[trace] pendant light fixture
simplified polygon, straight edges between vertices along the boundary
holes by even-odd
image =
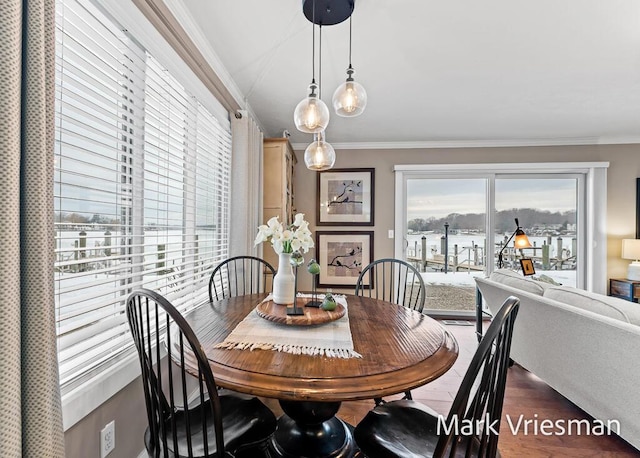
[[[350,15],[349,20],[349,65],[347,71],[347,80],[339,86],[333,94],[332,102],[336,115],[343,117],[355,117],[361,115],[365,108],[367,103],[367,94],[363,86],[353,79],[354,70],[351,63],[352,49],[352,21]]]
[[[314,140],[306,149],[304,155],[305,164],[308,169],[316,171],[324,171],[332,168],[335,163],[336,156],[334,148],[325,139],[325,130],[314,134]],[[319,27],[319,78],[320,84],[322,79],[322,24]],[[318,95],[319,101],[321,98],[321,88]]]
[[[298,104],[294,112],[294,121],[296,126],[300,131],[314,134],[313,142],[306,148],[304,156],[305,164],[309,170],[320,171],[327,170],[333,167],[336,157],[335,150],[326,140],[325,131],[329,121],[329,110],[321,99],[322,87],[322,26],[338,24],[351,17],[354,9],[355,0],[303,0],[303,12],[307,19],[312,22],[313,39],[312,64],[312,81],[309,96]],[[348,96],[355,95],[356,103],[351,102],[347,97],[347,102],[343,104],[346,108],[343,112],[356,113],[344,115],[337,111],[342,116],[356,116],[361,113],[366,103],[366,93],[360,84],[353,82],[353,69],[351,65],[351,26],[350,29],[350,52],[347,84],[350,83]],[[319,26],[320,41],[319,46],[319,86],[315,82],[315,24]]]
[[[324,171],[330,169],[334,166],[336,158],[335,151],[331,144],[327,143],[325,140],[325,132],[322,132],[314,134],[314,141],[305,149],[304,158],[305,164],[308,169],[315,171]]]
[[[320,100],[315,92],[318,86],[313,79],[309,87],[309,95],[297,105],[294,114],[294,121],[296,128],[302,132],[309,133],[317,133],[323,131],[327,127],[330,117],[328,108],[325,103]]]
[[[315,80],[315,0],[313,0],[313,9],[312,32],[313,36],[312,41],[312,80],[309,86],[309,96],[299,102],[294,111],[294,122],[297,129],[302,132],[309,133],[318,133],[326,129],[330,118],[329,110],[326,104],[320,99],[316,93],[318,86]]]

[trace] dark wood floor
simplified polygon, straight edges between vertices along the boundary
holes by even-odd
[[[590,417],[538,378],[516,364],[509,369],[499,444],[499,449],[503,458],[538,457],[584,458],[589,457],[640,457],[640,452],[616,436],[576,436],[550,436],[525,434],[521,431],[514,435],[506,422],[506,415],[515,424],[520,416],[526,419],[541,419],[548,418],[554,421],[558,419],[591,419]],[[474,353],[477,344],[474,333],[474,326],[447,325],[458,341],[460,350],[459,357],[452,369],[436,381],[413,391],[414,399],[424,403],[443,415],[447,414],[465,371]],[[343,402],[338,416],[349,423],[355,425],[374,406],[372,401]],[[276,401],[265,400],[280,416],[281,412]]]

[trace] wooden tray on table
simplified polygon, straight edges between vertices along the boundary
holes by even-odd
[[[342,304],[338,303],[336,309],[332,311],[326,311],[319,307],[303,307],[312,298],[298,298],[297,307],[304,311],[304,315],[287,315],[287,305],[281,305],[277,304],[272,301],[266,301],[261,303],[256,307],[256,311],[259,316],[270,321],[287,325],[304,326],[321,324],[337,320],[343,317],[346,313],[346,309]]]

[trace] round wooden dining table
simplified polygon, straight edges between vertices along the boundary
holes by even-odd
[[[426,384],[444,374],[454,363],[459,352],[455,338],[438,322],[427,316],[407,308],[372,298],[346,295],[348,317],[354,349],[362,358],[340,358],[286,353],[281,351],[225,349],[216,348],[247,315],[265,298],[265,294],[240,296],[206,303],[185,314],[185,318],[195,331],[210,362],[217,385],[247,394],[278,399],[284,412],[272,441],[272,454],[276,456],[295,457],[351,457],[358,451],[351,433],[352,427],[336,417],[341,402],[375,398],[403,392]]]

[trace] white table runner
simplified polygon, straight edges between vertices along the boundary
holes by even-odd
[[[340,319],[326,323],[308,326],[294,326],[272,322],[259,316],[254,308],[234,329],[224,341],[216,345],[215,348],[248,350],[268,350],[279,351],[294,354],[302,354],[341,358],[362,358],[360,354],[355,352],[349,324],[348,312]],[[334,295],[335,301],[347,308],[346,298],[341,295]],[[307,294],[299,294],[298,297],[308,298],[313,296]],[[272,300],[270,293],[264,301]]]

